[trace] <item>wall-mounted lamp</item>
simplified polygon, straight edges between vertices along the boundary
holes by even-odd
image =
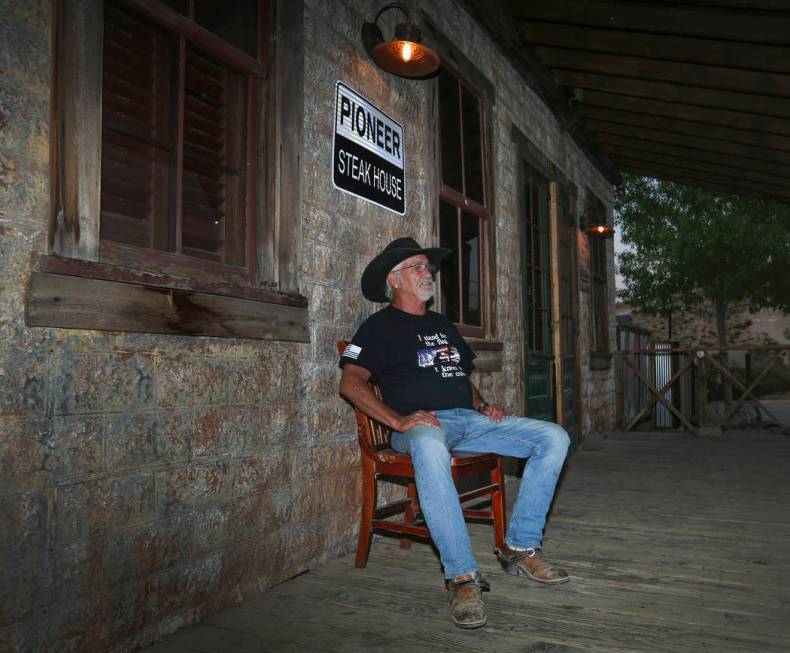
[[[600,207],[593,205],[584,210],[580,218],[580,226],[588,236],[603,238],[612,238],[615,233],[614,228],[607,224],[605,212]]]
[[[417,78],[429,76],[438,69],[440,62],[438,55],[431,49],[421,44],[422,34],[416,24],[412,23],[406,7],[402,3],[393,2],[383,6],[372,23],[364,23],[362,29],[362,39],[366,52],[381,69],[396,75],[408,78]],[[378,20],[382,14],[391,9],[397,9],[406,15],[406,21],[398,24],[395,28],[393,40],[384,41],[381,29],[377,25]]]

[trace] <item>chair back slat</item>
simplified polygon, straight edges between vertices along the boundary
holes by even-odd
[[[365,413],[355,407],[355,415],[358,427],[358,437],[363,448],[367,447],[375,451],[379,451],[390,447],[390,440],[391,430],[387,427]],[[368,385],[378,399],[382,399],[380,388],[375,384],[369,381]],[[341,356],[347,344],[346,340],[339,340],[337,343],[338,350]]]
[[[389,448],[390,444],[391,429],[369,416],[359,411],[364,416],[368,423],[370,431],[370,444],[374,449],[379,450]],[[367,383],[378,399],[382,399],[380,388],[375,383]]]

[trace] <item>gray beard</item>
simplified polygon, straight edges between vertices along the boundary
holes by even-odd
[[[417,293],[420,300],[426,302],[432,298],[434,294],[434,289],[432,285],[429,289],[417,289]]]

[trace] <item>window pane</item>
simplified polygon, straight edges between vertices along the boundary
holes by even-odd
[[[546,181],[541,181],[535,176],[530,176],[527,181],[525,202],[527,211],[524,233],[527,240],[525,244],[527,272],[525,281],[527,285],[527,326],[529,330],[527,337],[529,349],[535,352],[543,352],[547,350],[548,318],[549,314],[548,291],[548,272],[546,263],[547,249],[547,200]]]
[[[606,241],[596,238],[591,238],[591,249],[593,274],[592,283],[593,296],[594,346],[594,351],[609,351],[608,322],[608,295],[606,269]]]
[[[465,195],[481,204],[484,203],[484,193],[482,156],[480,100],[467,89],[463,87],[462,96],[462,103],[464,138],[464,168],[466,185],[465,190]]]
[[[531,261],[532,265],[538,268],[542,267],[543,258],[542,241],[542,234],[536,226],[531,230],[532,236],[531,240],[532,248],[532,257]]]
[[[535,283],[535,273],[533,268],[528,266],[526,272],[526,291],[527,295],[526,304],[526,318],[528,331],[527,338],[530,350],[534,350],[534,324],[535,302],[535,294],[536,290]]]
[[[462,193],[461,140],[461,130],[459,110],[459,86],[457,80],[450,75],[445,69],[440,68],[438,79],[439,91],[439,121],[442,167],[442,178],[444,183]]]
[[[258,0],[232,0],[232,11],[227,0],[196,0],[195,5],[195,21],[200,25],[251,56],[257,57],[257,48]]]
[[[244,134],[246,99],[241,77],[217,62],[197,51],[189,49],[187,55],[184,125],[183,254],[238,265],[243,265],[243,219],[244,197],[242,177],[244,155]]]
[[[165,4],[172,8],[174,10],[184,15],[188,15],[188,0],[163,0]]]
[[[448,202],[440,201],[440,246],[450,249],[451,253],[441,262],[440,277],[442,300],[442,311],[452,322],[460,322],[460,297],[459,293],[460,279],[458,264],[458,226],[457,209]]]
[[[539,269],[543,275],[544,272],[546,253],[546,239],[547,235],[546,226],[546,216],[544,210],[546,208],[544,204],[545,196],[542,188],[532,180],[531,184],[530,201],[530,219],[532,227],[531,249],[532,261],[532,265]]]
[[[596,280],[593,284],[594,303],[595,305],[594,315],[595,351],[607,351],[608,332],[606,322],[606,286],[601,282]]]
[[[543,352],[545,348],[544,345],[545,336],[544,331],[545,311],[541,309],[536,311],[535,318],[534,345],[534,351]]]
[[[480,220],[478,216],[467,213],[462,213],[462,232],[461,236],[462,244],[463,313],[463,323],[476,326],[481,326],[481,280],[480,269],[481,239]]]
[[[174,140],[172,95],[176,40],[165,32],[124,9],[108,3],[105,9],[104,22],[102,105],[101,237],[106,240],[145,247],[171,250],[174,240],[168,230],[173,211],[171,186],[173,179],[171,170]]]
[[[604,240],[600,238],[593,238],[592,248],[593,254],[594,274],[599,277],[605,279],[606,277],[606,245]]]

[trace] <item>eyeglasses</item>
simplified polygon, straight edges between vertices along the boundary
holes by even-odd
[[[430,272],[432,275],[436,273],[438,268],[434,264],[430,263],[425,264],[423,263],[419,263],[406,266],[393,270],[393,272],[397,272],[411,268],[412,268],[419,274],[420,274],[426,271]]]

